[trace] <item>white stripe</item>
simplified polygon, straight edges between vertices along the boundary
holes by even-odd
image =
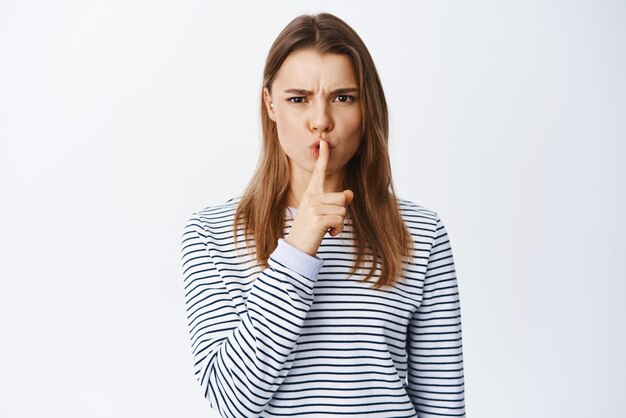
[[[450,241],[441,219],[431,210],[404,199],[399,199],[402,216],[412,235],[415,245],[413,264],[406,266],[406,275],[390,290],[371,290],[371,284],[359,281],[368,272],[363,268],[354,276],[347,276],[355,257],[349,221],[339,237],[325,236],[315,258],[282,240],[269,259],[270,267],[262,269],[253,257],[235,251],[232,232],[232,221],[240,196],[194,213],[185,224],[181,246],[185,299],[195,374],[210,405],[224,417],[323,417],[327,416],[418,417],[465,416],[462,341],[459,295]],[[287,217],[284,233],[288,235],[294,217]]]

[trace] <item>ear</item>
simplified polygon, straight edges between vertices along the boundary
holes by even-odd
[[[268,115],[275,123],[276,119],[275,113],[271,105],[273,100],[266,86],[263,89],[263,97],[264,101],[268,114]]]

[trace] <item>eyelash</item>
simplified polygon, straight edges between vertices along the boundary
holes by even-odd
[[[356,100],[355,96],[349,95],[339,95],[334,97],[347,97],[351,99],[351,101],[345,101],[341,102],[340,100],[340,103],[350,103],[355,101]],[[296,104],[300,104],[303,102],[293,102],[290,100],[298,98],[304,98],[304,96],[294,96],[296,97],[291,97],[285,100],[288,102]]]

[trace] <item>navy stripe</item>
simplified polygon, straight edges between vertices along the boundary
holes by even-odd
[[[195,375],[211,407],[223,417],[283,417],[339,415],[359,417],[464,417],[465,408],[460,298],[450,240],[444,224],[434,211],[404,199],[399,199],[401,213],[414,241],[414,259],[406,262],[403,277],[390,289],[372,290],[370,282],[361,282],[367,273],[366,267],[349,276],[356,254],[349,219],[341,236],[324,236],[316,257],[294,253],[295,247],[273,251],[266,269],[257,264],[253,246],[250,254],[242,255],[242,232],[236,251],[231,227],[240,196],[196,212],[186,222],[181,238],[183,289]],[[284,231],[286,238],[293,222],[288,210]]]

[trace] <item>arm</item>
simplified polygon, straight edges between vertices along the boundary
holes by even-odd
[[[462,340],[460,303],[453,257],[450,243],[447,232],[441,220],[436,215],[436,230],[433,245],[431,249],[424,281],[422,303],[410,319],[407,349],[409,366],[407,376],[407,390],[420,418],[445,416],[458,417],[465,416]]]
[[[196,376],[211,407],[223,417],[258,417],[289,372],[295,356],[292,352],[313,299],[313,287],[323,260],[300,251],[281,239],[269,260],[269,267],[261,272],[255,279],[246,303],[247,311],[239,317],[234,303],[218,272],[208,251],[206,242],[207,234],[199,217],[193,215],[185,224],[181,246],[186,308]]]

